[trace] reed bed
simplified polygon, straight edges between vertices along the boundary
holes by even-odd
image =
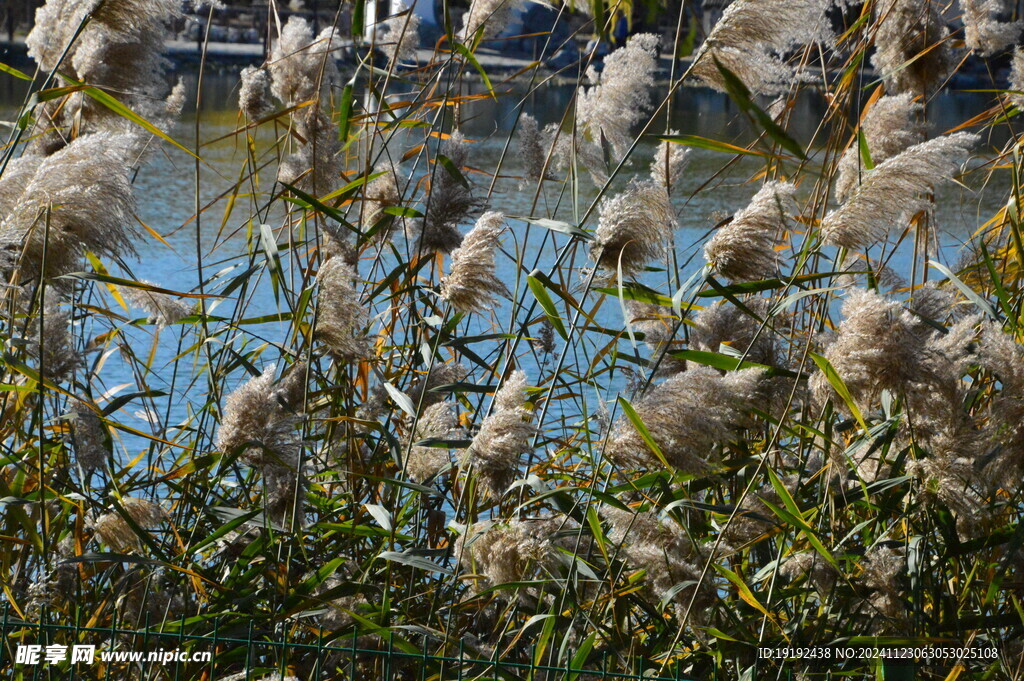
[[[189,93],[167,75],[162,28],[180,6],[169,0],[47,1],[27,42],[38,71],[0,73],[31,80],[31,92],[3,148],[0,178],[3,355],[0,583],[12,613],[25,620],[296,644],[247,655],[237,644],[216,644],[214,663],[175,667],[173,679],[456,679],[462,657],[698,679],[820,678],[827,672],[906,679],[907,668],[888,660],[758,661],[757,646],[962,644],[997,651],[992,659],[920,661],[917,679],[1022,678],[1024,621],[1021,608],[1024,415],[1020,145],[1014,126],[1024,88],[1024,59],[1014,47],[1010,89],[991,89],[988,107],[953,130],[930,130],[925,105],[964,64],[1008,54],[1021,30],[994,2],[961,1],[965,32],[951,33],[933,0],[735,0],[696,53],[658,76],[658,51],[680,55],[688,36],[636,35],[598,64],[589,56],[560,74],[579,88],[558,122],[541,126],[528,98],[516,99],[516,130],[490,158],[460,128],[488,101],[542,88],[552,75],[538,65],[505,79],[485,77],[475,55],[497,36],[515,3],[476,0],[461,21],[451,16],[429,62],[414,64],[418,17],[400,12],[370,36],[271,20],[276,40],[266,63],[241,72],[234,142],[244,163],[237,178],[222,178],[205,164],[203,128],[175,125]],[[155,155],[174,149],[195,164],[194,210],[174,219],[195,235],[196,287],[177,291],[133,275],[138,242],[163,238],[137,218],[134,183]],[[695,85],[722,90],[756,132],[749,142],[677,134],[666,124],[676,90]],[[952,195],[967,211],[977,191],[999,194],[1003,208],[982,215],[956,263],[939,258],[937,196]],[[727,178],[748,184],[752,200],[714,219],[705,244],[679,238],[678,217]],[[818,89],[828,103],[814,139],[797,142],[788,131],[797,96]],[[172,671],[128,665],[75,668],[76,678],[172,679]],[[722,169],[681,193],[694,154],[716,154]],[[510,217],[492,209],[496,192],[523,192],[533,209]],[[13,668],[12,678],[69,679],[65,665]],[[323,648],[402,651],[403,657],[349,659]],[[133,378],[127,390],[105,378],[115,364]],[[599,12],[583,30],[604,33],[610,12]],[[354,37],[355,65],[334,57]],[[906,269],[892,266],[898,249],[911,252]],[[114,650],[130,639],[113,635],[101,644]],[[85,640],[65,629],[53,642]]]

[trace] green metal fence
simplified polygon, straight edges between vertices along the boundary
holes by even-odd
[[[14,681],[170,680],[177,681],[257,681],[294,677],[301,681],[341,680],[364,681],[464,681],[491,679],[505,681],[586,681],[609,680],[680,681],[688,678],[675,665],[666,667],[638,657],[629,659],[594,651],[564,653],[561,658],[574,661],[565,667],[547,663],[553,651],[529,649],[521,660],[495,655],[485,660],[464,640],[448,645],[423,631],[411,631],[400,643],[383,631],[370,636],[356,632],[339,638],[316,637],[314,641],[289,641],[285,630],[260,630],[254,626],[221,628],[216,618],[208,622],[210,634],[188,634],[182,622],[165,623],[162,627],[125,628],[114,625],[105,627],[24,620],[5,604],[0,621],[0,672]],[[414,636],[423,642],[414,650],[407,641]]]

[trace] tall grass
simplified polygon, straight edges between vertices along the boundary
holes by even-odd
[[[3,267],[2,588],[15,615],[32,620],[402,651],[411,655],[387,667],[370,655],[355,669],[311,647],[247,655],[235,645],[217,645],[214,665],[183,665],[173,678],[460,678],[457,664],[426,667],[410,654],[507,660],[691,678],[784,678],[786,673],[898,673],[888,660],[758,662],[756,647],[883,643],[969,645],[997,649],[997,659],[922,661],[918,678],[1021,678],[1023,623],[1020,599],[1024,392],[1021,310],[1020,150],[1015,125],[1023,82],[989,92],[990,106],[951,131],[928,131],[925,105],[956,69],[1004,52],[1017,34],[988,2],[963,2],[967,34],[949,33],[935,1],[885,0],[831,7],[827,1],[736,0],[695,56],[656,74],[658,49],[677,55],[686,37],[635,36],[598,66],[590,54],[560,75],[575,79],[578,93],[553,125],[539,126],[527,98],[516,99],[516,130],[490,158],[460,128],[489,100],[542,89],[553,76],[537,63],[507,78],[483,77],[479,60],[513,4],[477,1],[461,27],[452,19],[427,64],[411,62],[417,18],[399,13],[371,39],[356,35],[354,66],[334,60],[346,38],[333,26],[316,35],[304,20],[270,21],[276,40],[267,63],[242,71],[234,142],[245,165],[234,181],[215,173],[202,158],[210,136],[175,125],[184,92],[167,78],[159,29],[178,5],[154,0],[106,0],[92,5],[48,0],[28,41],[39,67],[0,162],[0,235]],[[133,185],[152,157],[178,145],[195,158],[195,209],[175,219],[194,232],[196,287],[180,292],[134,276],[136,243],[163,238],[137,219]],[[699,84],[724,91],[757,133],[749,143],[676,134],[666,124],[678,89]],[[958,263],[939,262],[937,196],[952,197],[966,210],[980,189],[1001,194],[1006,207],[985,215]],[[676,223],[726,178],[749,184],[750,203],[731,206],[704,245]],[[797,97],[808,88],[821,91],[828,106],[809,145],[787,133]],[[165,678],[163,670],[77,667],[79,678]],[[510,217],[492,209],[499,192],[523,192],[530,214]],[[70,678],[65,665],[13,668],[13,678]],[[693,155],[720,158],[720,171],[693,179]],[[912,252],[905,269],[892,266],[899,249]],[[114,366],[132,385],[111,385]]]

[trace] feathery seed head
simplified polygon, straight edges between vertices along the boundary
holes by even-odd
[[[123,286],[125,287],[118,287],[130,304],[145,311],[148,315],[149,323],[154,324],[160,329],[180,321],[192,313],[192,308],[182,300],[171,295],[139,288]],[[139,283],[158,288],[154,283],[142,279]]]
[[[626,45],[615,50],[605,57],[604,66],[599,78],[592,66],[588,71],[588,77],[597,84],[587,89],[580,88],[577,97],[576,115],[578,127],[589,136],[591,142],[600,150],[602,135],[619,156],[623,155],[632,142],[629,130],[642,119],[650,105],[649,88],[653,86],[656,67],[656,52],[660,39],[656,34],[634,34],[627,41]]]
[[[632,405],[668,463],[685,473],[702,473],[712,468],[715,462],[714,447],[732,438],[738,427],[745,425],[758,395],[762,371],[753,368],[730,372],[724,376],[709,367],[698,366],[676,374],[652,389]],[[657,468],[661,465],[657,457],[629,419],[622,415],[616,423],[607,446],[607,455],[620,464]]]
[[[968,48],[982,56],[988,56],[1000,51],[1015,43],[1020,35],[1022,27],[1022,21],[1001,21],[1002,16],[1012,14],[1014,7],[1006,0],[960,0],[964,30],[964,39]]]
[[[268,66],[271,91],[276,98],[287,106],[293,106],[311,100],[318,100],[329,91],[332,84],[340,81],[335,61],[336,51],[340,46],[340,37],[334,27],[329,27],[314,37],[311,23],[294,14],[282,29],[278,40],[272,49]]]
[[[704,248],[705,258],[717,272],[734,282],[752,281],[767,278],[777,274],[779,269],[778,256],[774,247],[779,234],[785,229],[787,211],[795,209],[795,186],[789,183],[771,182],[764,185],[755,195],[748,206],[736,214],[729,223],[720,228]]]
[[[496,499],[500,499],[519,473],[520,456],[530,450],[531,442],[537,431],[537,427],[533,422],[533,412],[525,406],[527,379],[524,371],[516,370],[507,377],[495,395],[490,415],[485,418],[471,444],[460,459],[460,466],[464,469],[472,468],[485,493]]]
[[[925,197],[941,183],[950,181],[979,139],[977,135],[966,133],[955,133],[917,144],[878,165],[868,173],[854,193],[837,209],[831,212],[821,222],[821,233],[826,243],[857,250],[886,237],[891,229],[919,211],[928,209],[932,203]]]
[[[117,551],[122,552],[132,549],[141,550],[144,544],[140,537],[116,509],[102,515],[94,522],[93,527],[101,540],[106,544]],[[144,531],[152,529],[158,525],[166,516],[165,511],[158,505],[147,500],[131,497],[124,497],[119,501],[125,513]]]
[[[675,215],[665,187],[652,181],[632,181],[626,190],[610,199],[603,200],[600,207],[599,221],[589,255],[601,268],[613,274],[621,266],[623,276],[631,276],[641,271],[649,261],[661,255],[665,244],[675,227]]]
[[[399,2],[396,14],[384,21],[378,29],[376,35],[376,45],[388,58],[392,65],[402,62],[414,62],[416,58],[416,53],[419,43],[419,30],[421,18],[403,2]]]
[[[436,162],[431,175],[429,195],[426,200],[425,217],[419,222],[420,234],[417,248],[424,252],[450,252],[458,246],[462,239],[459,229],[460,224],[472,217],[479,203],[474,197],[468,180],[463,173],[462,178],[456,177],[445,164]],[[468,144],[460,131],[453,131],[441,147],[441,152],[461,174],[466,165],[468,156]]]
[[[830,0],[737,0],[729,4],[696,55],[693,73],[704,85],[725,92],[725,80],[715,61],[719,63],[739,78],[752,93],[766,95],[782,94],[787,91],[796,78],[796,70],[784,61],[783,56],[797,46],[817,42],[830,45],[833,39],[830,23],[824,14],[831,4]]]
[[[480,312],[489,308],[500,294],[507,294],[507,288],[495,273],[495,255],[500,243],[500,237],[505,228],[505,219],[503,213],[491,211],[482,215],[472,230],[466,234],[458,248],[452,252],[452,268],[450,274],[441,280],[440,296],[446,300],[459,312]]]
[[[523,0],[471,0],[469,8],[462,17],[462,28],[459,34],[460,39],[464,42],[470,42],[482,26],[484,40],[495,37],[503,31],[508,25],[514,14],[523,4]]]
[[[412,444],[406,464],[406,471],[413,480],[423,482],[433,477],[446,465],[450,462],[447,448],[419,445],[415,443],[430,439],[456,439],[463,433],[459,425],[455,405],[448,402],[437,402],[424,409],[416,424],[415,431],[410,439]]]
[[[880,164],[911,146],[924,141],[925,131],[920,118],[924,110],[923,104],[909,91],[901,94],[883,96],[864,114],[860,127],[865,139],[874,165]],[[843,202],[853,193],[859,184],[861,176],[869,172],[863,168],[859,144],[853,143],[844,153],[839,162],[835,190],[837,200]]]
[[[685,146],[667,141],[662,141],[656,149],[651,167],[651,179],[667,189],[670,192],[679,186],[684,171],[690,160],[690,149]],[[678,131],[670,131],[670,135],[679,135]]]
[[[332,257],[321,265],[317,278],[319,286],[318,313],[316,336],[327,345],[333,355],[341,359],[352,360],[369,358],[371,352],[371,343],[364,330],[368,321],[366,311],[360,301],[359,293],[354,284],[356,274],[352,267],[337,257]]]
[[[949,75],[957,62],[949,37],[949,32],[941,11],[942,3],[935,0],[884,0],[875,6],[876,26],[874,36],[875,52],[872,58],[872,63],[885,80],[886,91],[893,94],[908,91],[918,94],[928,94]]]
[[[107,447],[108,431],[92,405],[91,401],[87,401],[83,398],[74,403],[71,414],[73,435],[72,439],[74,446],[76,463],[86,472],[102,467],[109,454]]]
[[[239,108],[250,121],[259,119],[269,113],[272,107],[269,97],[270,80],[266,70],[250,65],[243,69],[240,75]]]

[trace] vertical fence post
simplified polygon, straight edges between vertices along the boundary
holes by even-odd
[[[220,616],[219,616],[214,619],[214,623],[212,649],[210,652],[209,671],[211,681],[215,679],[214,662],[215,655],[217,654],[218,641]]]
[[[248,623],[248,630],[245,657],[245,677],[246,681],[250,681],[252,679],[251,668],[252,646],[253,636],[253,626],[254,622],[251,618]]]

